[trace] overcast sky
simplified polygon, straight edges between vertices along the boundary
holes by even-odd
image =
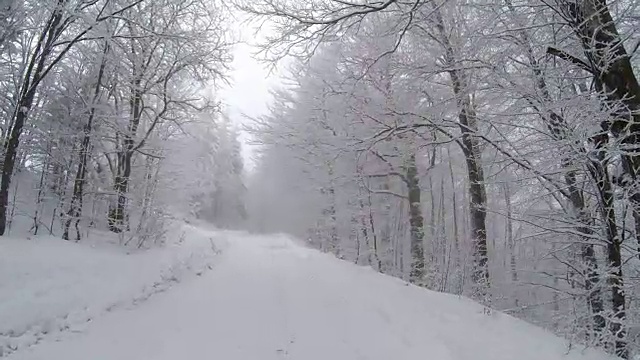
[[[254,59],[253,55],[257,49],[248,43],[256,40],[253,31],[244,30],[239,32],[244,43],[237,44],[233,52],[234,58],[230,75],[230,85],[225,87],[220,93],[221,99],[227,106],[228,114],[233,121],[240,126],[246,122],[242,114],[254,117],[265,114],[270,100],[270,89],[277,84],[277,75],[270,75],[265,65]],[[243,151],[247,168],[252,168],[252,146],[243,143]],[[245,143],[248,138],[244,132],[241,140]]]

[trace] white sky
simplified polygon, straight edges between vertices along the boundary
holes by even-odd
[[[228,113],[232,121],[240,126],[247,122],[242,114],[255,117],[266,113],[270,99],[270,91],[277,83],[277,76],[270,75],[265,65],[254,59],[253,55],[257,48],[247,43],[236,44],[233,54],[232,70],[229,77],[230,85],[226,86],[219,93],[221,99],[227,106]],[[243,144],[243,153],[246,169],[253,168],[252,146],[247,144],[248,136],[243,133],[241,140]],[[245,39],[254,36],[253,32],[248,30],[239,30],[241,37]]]

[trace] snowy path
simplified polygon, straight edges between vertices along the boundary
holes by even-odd
[[[582,359],[610,359],[594,352],[573,352],[567,356],[567,344],[544,331],[499,313],[486,314],[481,307],[468,300],[407,286],[402,282],[301,247],[282,237],[261,237],[239,236],[231,240],[212,271],[195,280],[177,285],[172,289],[132,309],[113,312],[92,322],[83,333],[71,335],[61,342],[44,342],[32,348],[14,353],[9,359],[89,360],[173,360],[184,359],[263,360],[279,359],[320,360],[471,359],[475,360]]]

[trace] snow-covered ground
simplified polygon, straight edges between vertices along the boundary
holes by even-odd
[[[210,268],[218,249],[213,247],[213,237],[225,234],[205,232],[183,223],[176,223],[171,232],[175,240],[163,248],[142,251],[126,248],[108,242],[115,240],[107,234],[96,233],[89,239],[79,243],[65,241],[55,237],[3,238],[0,242],[0,357],[34,344],[46,338],[56,339],[68,332],[81,331],[90,321],[104,313],[131,306],[167,289],[184,278],[202,273]],[[216,238],[216,245],[220,246],[224,241]]]
[[[202,230],[201,239],[213,238],[216,244],[229,237],[213,268],[194,280],[177,283],[169,290],[135,306],[129,306],[99,315],[79,333],[68,333],[60,342],[45,335],[38,345],[14,352],[9,359],[89,360],[152,360],[203,359],[241,360],[295,359],[300,360],[419,359],[448,360],[596,360],[613,359],[596,351],[573,347],[548,332],[498,312],[492,311],[464,298],[427,291],[300,246],[285,236],[254,236],[238,233],[232,236]],[[98,272],[85,278],[74,271],[51,273],[51,277],[70,276],[67,290],[74,289],[67,299],[84,296],[86,305],[105,295],[104,287],[125,287],[128,281],[140,281],[131,271],[134,267],[114,254],[93,254],[90,249],[83,249],[76,260],[92,256],[76,267],[91,267],[93,261],[117,261],[124,280]],[[135,255],[136,269],[146,272],[146,265],[141,264],[148,255]],[[15,304],[12,311],[27,315],[28,311]],[[44,294],[65,292],[42,286]],[[22,316],[16,314],[7,317],[18,323]],[[25,286],[35,280],[25,276],[22,282]],[[76,293],[99,291],[98,296]],[[93,277],[98,285],[85,281]],[[30,309],[40,308],[27,304]]]

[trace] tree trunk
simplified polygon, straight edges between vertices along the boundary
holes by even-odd
[[[462,136],[462,148],[467,168],[470,217],[471,234],[474,245],[474,266],[472,272],[472,279],[475,285],[474,295],[482,298],[486,297],[489,283],[488,257],[486,223],[486,192],[484,182],[484,173],[482,167],[478,140],[475,136],[477,129],[475,121],[475,112],[466,94],[460,100],[459,119]],[[456,75],[452,75],[452,80],[454,84],[454,92],[461,96],[460,80]]]
[[[368,227],[366,223],[366,219],[364,203],[361,197],[360,198],[361,194],[359,194],[359,214],[360,226],[362,237],[364,241],[367,252],[366,257],[367,261],[367,265],[371,266],[372,262],[372,258],[371,253],[372,255],[371,243],[369,237],[369,232]]]
[[[406,173],[405,175],[407,183],[410,218],[410,222],[411,264],[409,279],[410,282],[419,285],[424,285],[423,282],[425,274],[424,243],[424,223],[421,204],[421,191],[419,183],[415,154],[411,154],[406,164]]]
[[[470,205],[471,229],[472,237],[474,244],[474,268],[472,272],[472,278],[476,286],[476,295],[482,298],[487,295],[487,290],[489,286],[488,254],[487,243],[486,220],[486,195],[484,183],[484,175],[479,157],[474,149],[478,146],[477,141],[470,132],[472,131],[464,130],[462,139],[469,180],[469,187],[468,191],[470,196],[469,207]],[[460,121],[465,129],[464,122]]]
[[[609,132],[621,141],[624,150],[629,151],[622,155],[623,170],[627,177],[621,184],[630,193],[636,229],[640,228],[637,223],[640,218],[640,194],[637,189],[638,178],[640,167],[640,155],[636,149],[640,144],[640,85],[634,73],[631,63],[605,0],[590,0],[577,3],[567,3],[563,10],[573,19],[571,25],[578,36],[589,64],[582,62],[582,68],[593,74],[596,86],[606,97],[605,105],[612,109],[613,121],[608,120],[602,123],[603,130],[602,137],[607,138]],[[622,267],[620,248],[620,239],[617,233],[613,191],[605,163],[595,165],[592,172],[596,175],[603,219],[607,230],[607,256],[610,269],[609,282],[612,293],[612,304],[615,320],[611,322],[611,332],[615,335],[614,350],[615,354],[626,359],[629,355],[626,341],[625,316],[625,296],[623,288]],[[599,159],[605,158],[604,150],[598,147],[606,144],[606,140],[597,142]],[[568,58],[577,64],[581,63],[576,59]],[[619,109],[620,103],[625,108]]]
[[[40,213],[43,208],[42,201],[46,176],[45,175],[49,166],[50,157],[47,157],[42,165],[42,169],[36,198],[36,208],[34,212],[32,230],[33,228],[33,234],[36,235],[38,234],[40,223]],[[51,141],[48,141],[47,148],[48,154],[51,150]]]
[[[12,120],[12,124],[3,148],[4,152],[2,167],[2,173],[0,181],[0,235],[5,234],[7,219],[7,211],[9,199],[9,189],[15,165],[16,157],[22,131],[35,98],[38,86],[41,82],[46,62],[53,48],[55,42],[61,31],[60,27],[63,14],[63,7],[67,0],[58,0],[56,6],[48,20],[35,48],[32,54],[23,79],[20,92]]]
[[[84,127],[83,132],[83,136],[80,147],[78,167],[74,181],[74,185],[72,198],[69,209],[67,213],[67,219],[65,223],[62,238],[69,241],[69,229],[71,224],[75,219],[76,237],[76,241],[80,241],[80,233],[78,227],[83,204],[83,191],[86,180],[86,171],[89,152],[91,133],[96,110],[96,106],[100,95],[100,90],[106,64],[106,57],[108,50],[108,44],[105,44],[105,48],[103,52],[102,61],[98,73],[93,98],[91,104],[91,108],[87,122]]]
[[[584,235],[580,240],[580,255],[585,268],[584,279],[584,287],[586,291],[586,301],[592,315],[593,336],[598,339],[605,329],[606,322],[603,316],[604,307],[600,286],[599,288],[600,277],[598,273],[598,265],[593,246],[590,239],[594,232],[591,226],[593,222],[589,217],[584,198],[583,193],[578,184],[576,167],[571,155],[562,155],[561,166],[565,172],[564,181],[567,187],[568,197],[575,219],[579,223],[576,227],[576,232]],[[552,136],[563,147],[572,137],[568,125],[562,116],[553,111],[546,109],[547,105],[553,102],[541,67],[534,54],[529,36],[525,30],[521,30],[519,33],[524,51],[532,70],[535,88],[542,99],[542,106],[541,117]],[[507,4],[510,11],[515,14],[515,9],[509,0]],[[582,148],[581,144],[576,144],[578,148]]]
[[[607,166],[606,156],[603,142],[596,144],[596,159],[593,160],[590,170],[596,183],[598,197],[602,219],[604,224],[607,243],[607,256],[609,269],[608,282],[611,292],[612,307],[614,319],[610,321],[609,329],[614,338],[613,350],[616,355],[626,359],[629,356],[627,347],[626,332],[626,327],[624,323],[626,319],[626,304],[622,271],[621,242],[618,233],[615,209],[615,196]]]
[[[457,62],[456,52],[447,33],[440,9],[434,5],[433,13],[436,19],[436,27],[439,33],[445,53],[444,58],[448,71],[453,91],[457,104],[459,126],[461,130],[461,145],[467,167],[469,202],[469,208],[471,235],[474,246],[474,267],[472,271],[472,278],[475,287],[473,295],[483,300],[487,296],[490,283],[488,264],[488,256],[486,222],[486,210],[487,200],[479,141],[476,135],[478,130],[476,114],[466,82],[467,78]]]
[[[371,230],[371,235],[373,242],[373,252],[374,260],[376,264],[378,272],[383,272],[381,259],[380,260],[379,247],[378,236],[377,236],[375,224],[373,215],[372,204],[371,193],[372,192],[368,191],[368,205],[369,211],[368,215],[369,223]]]
[[[509,267],[511,274],[511,280],[515,286],[518,282],[518,275],[516,262],[515,249],[515,241],[513,231],[513,216],[510,187],[508,183],[505,183],[503,187],[504,191],[506,214],[506,225],[505,232],[506,242],[509,254],[510,261],[509,262]],[[519,303],[518,294],[514,294],[514,306],[519,308]]]
[[[451,182],[452,196],[452,205],[453,223],[454,233],[455,267],[457,279],[457,288],[455,292],[457,294],[462,294],[462,272],[461,259],[462,257],[460,245],[460,233],[458,215],[458,204],[456,191],[456,187],[452,163],[452,160],[449,148],[447,148],[447,152],[449,159],[449,173]]]
[[[117,204],[109,210],[109,219],[108,217],[110,231],[117,233],[121,233],[127,229],[127,217],[126,210],[129,179],[131,172],[131,167],[132,153],[125,153],[120,156],[122,164],[119,168],[122,166],[122,172],[116,175],[114,182],[114,190],[117,197]]]
[[[122,135],[124,138],[122,147],[117,157],[117,169],[114,181],[114,189],[117,199],[116,205],[110,208],[108,217],[109,227],[112,232],[120,233],[126,230],[128,226],[128,217],[126,210],[129,180],[131,175],[133,155],[135,151],[135,139],[141,119],[142,113],[142,101],[141,78],[135,65],[134,66],[133,73],[134,79],[131,84],[131,96],[129,100],[130,110],[130,121],[126,133]],[[132,44],[132,53],[136,53]]]
[[[620,183],[630,195],[637,236],[638,223],[640,219],[640,194],[637,189],[638,178],[640,167],[640,155],[636,149],[640,144],[640,85],[634,73],[630,60],[608,8],[605,0],[590,0],[577,3],[567,2],[562,10],[569,15],[571,25],[579,39],[588,63],[556,49],[548,48],[549,53],[572,62],[593,75],[595,85],[605,98],[604,106],[612,111],[613,122],[608,119],[602,122],[602,132],[597,141],[598,153],[605,153],[602,147],[610,133],[620,141],[624,150],[629,151],[622,155],[623,170],[626,176]],[[623,289],[622,266],[620,250],[620,241],[616,229],[613,192],[605,164],[594,164],[592,172],[598,186],[602,215],[606,227],[608,264],[610,268],[609,283],[612,293],[612,304],[615,320],[611,322],[611,331],[615,337],[613,352],[617,355],[626,359],[629,355],[626,342],[625,315],[625,297]],[[636,241],[640,244],[640,237]]]
[[[335,256],[340,257],[341,253],[339,240],[337,230],[337,225],[335,193],[335,189],[333,179],[334,174],[333,167],[330,163],[328,169],[329,185],[325,193],[328,196],[329,204],[323,211],[323,216],[330,221],[329,228],[329,237],[328,241],[329,245],[329,249]]]

